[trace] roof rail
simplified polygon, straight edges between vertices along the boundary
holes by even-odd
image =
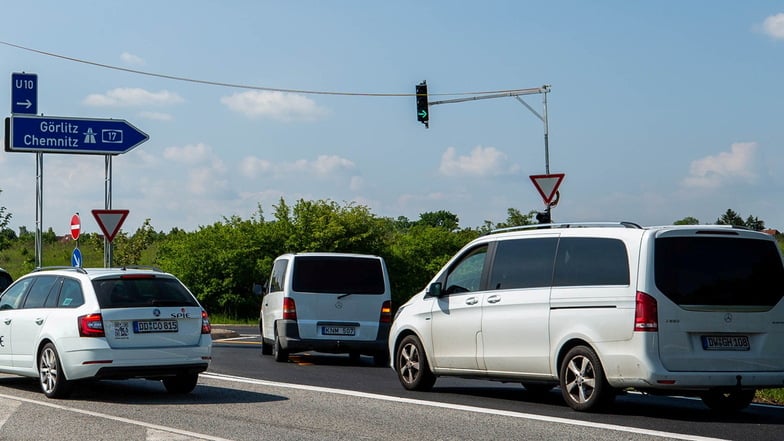
[[[38,267],[32,270],[32,272],[36,272],[52,270],[73,270],[79,272],[83,274],[87,274],[87,271],[83,267],[65,266],[47,266],[45,267]]]
[[[486,234],[493,234],[514,231],[537,229],[564,228],[600,227],[620,227],[638,229],[642,229],[642,227],[636,223],[625,221],[620,221],[616,222],[568,222],[544,224],[534,224],[509,227],[493,230]]]

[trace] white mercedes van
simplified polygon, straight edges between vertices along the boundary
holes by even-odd
[[[290,353],[312,351],[330,353],[347,353],[356,360],[363,354],[373,356],[376,365],[387,365],[389,361],[387,343],[391,320],[391,293],[388,272],[383,258],[371,255],[339,253],[301,253],[280,255],[274,262],[270,279],[263,289],[259,323],[263,355],[274,355],[276,361],[287,361]]]
[[[654,394],[699,396],[711,408],[723,411],[741,410],[753,400],[757,388],[784,388],[784,270],[781,253],[772,235],[728,226],[709,225],[642,227],[629,223],[584,223],[518,227],[488,234],[469,243],[440,270],[428,287],[399,308],[390,332],[389,349],[400,382],[407,389],[428,390],[439,376],[461,376],[520,382],[532,392],[542,392],[558,385],[567,404],[575,410],[593,410],[612,401],[617,392],[630,388]]]

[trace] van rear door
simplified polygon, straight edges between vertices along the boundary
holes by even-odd
[[[764,371],[784,371],[784,346],[780,343],[784,337],[784,267],[776,241],[762,233],[736,229],[696,228],[685,230],[660,231],[655,237],[653,266],[656,296],[658,304],[659,340],[659,355],[664,367],[671,371],[723,372]]]

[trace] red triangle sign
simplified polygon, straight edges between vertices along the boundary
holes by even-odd
[[[545,205],[549,206],[555,196],[562,181],[566,174],[562,173],[554,173],[556,174],[536,175],[531,175],[530,178],[543,199]]]
[[[105,236],[109,242],[112,242],[114,238],[119,231],[122,224],[129,213],[129,210],[125,209],[120,209],[116,210],[106,209],[102,210],[98,209],[93,209],[92,213]]]

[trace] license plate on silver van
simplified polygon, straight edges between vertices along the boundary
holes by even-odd
[[[321,326],[321,335],[331,335],[354,336],[356,333],[356,328],[352,326]]]
[[[702,341],[703,349],[708,350],[739,351],[750,351],[750,344],[748,336],[739,335],[733,336],[724,336],[716,335],[712,336],[708,335],[709,336],[702,336]]]

